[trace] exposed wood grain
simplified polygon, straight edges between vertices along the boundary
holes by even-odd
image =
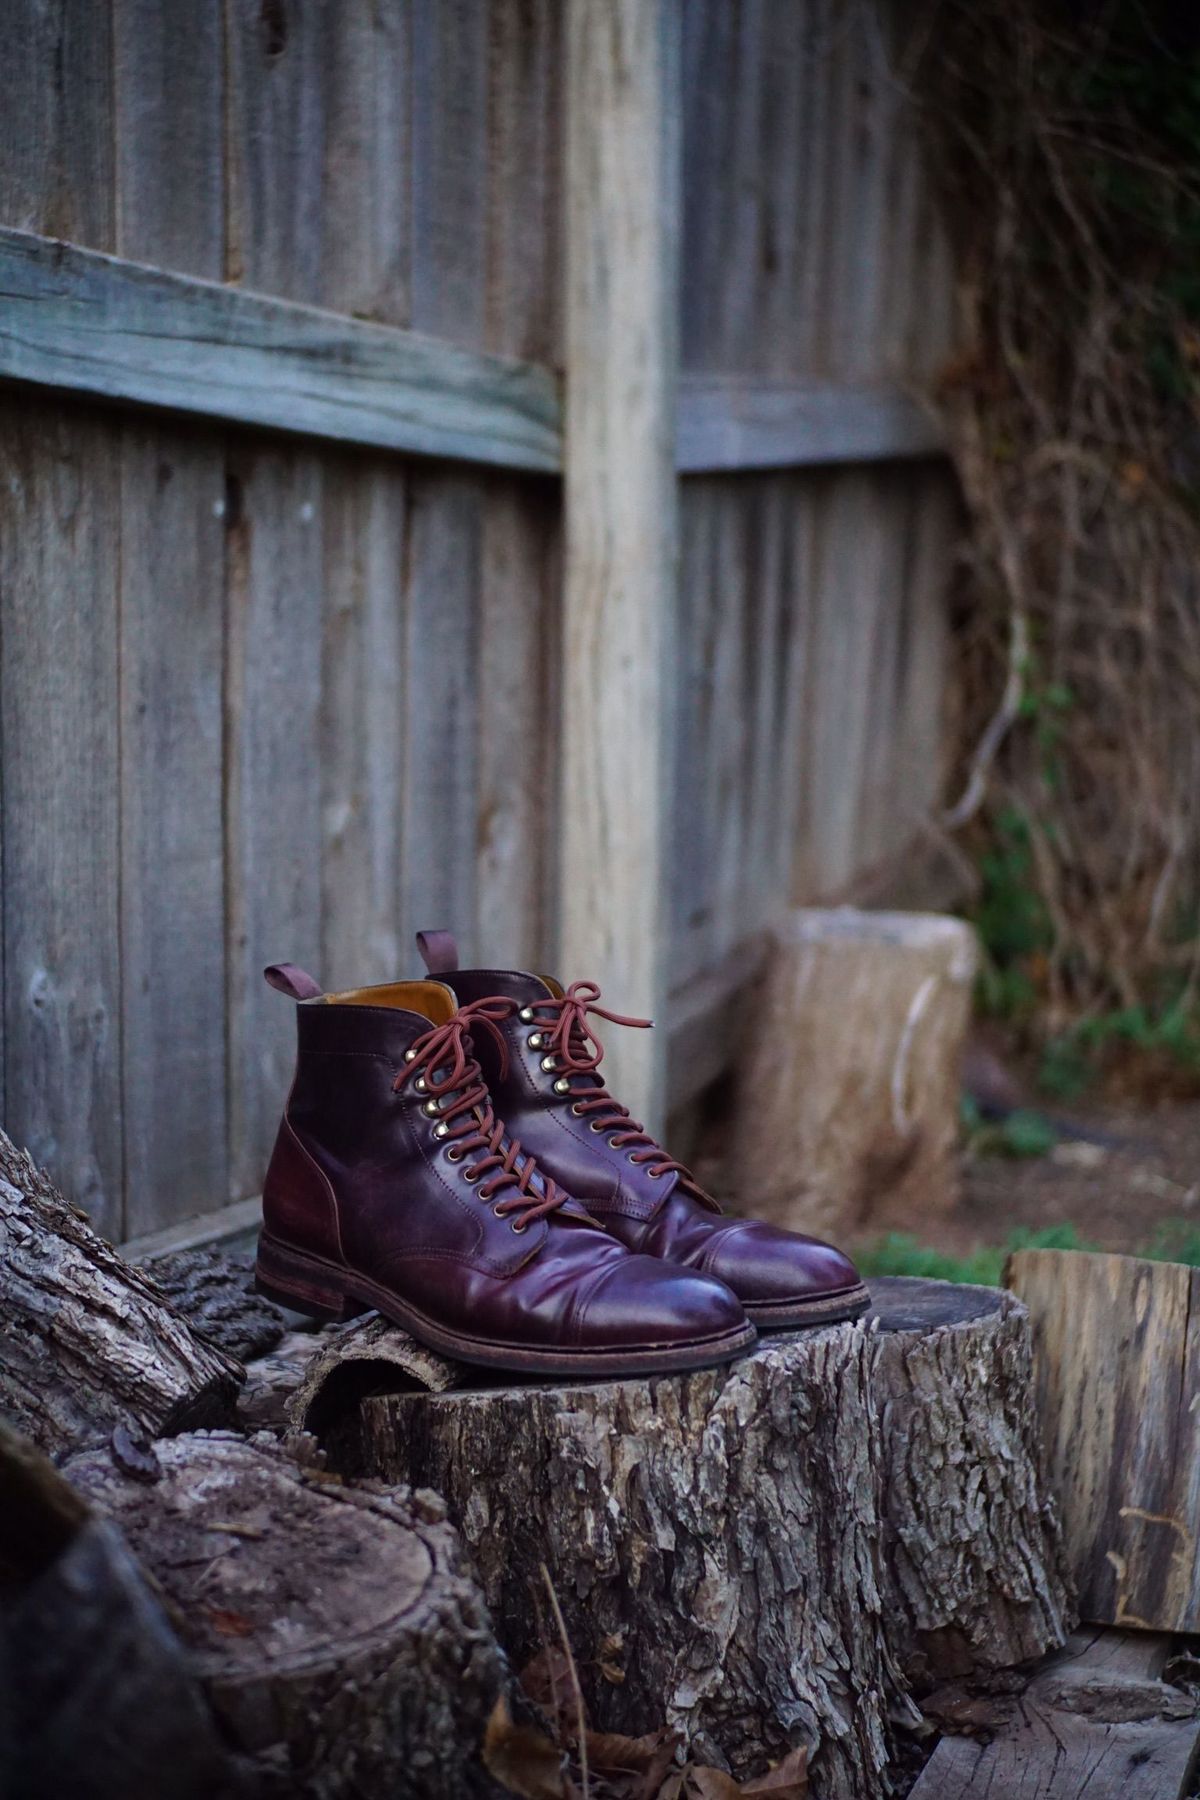
[[[666,683],[676,575],[675,480],[673,466],[680,22],[676,0],[614,0],[603,8],[572,0],[566,12],[566,310],[564,674],[563,686],[561,950],[565,969],[595,977],[620,1007],[653,1017],[663,1000],[664,854],[669,745]],[[665,1048],[651,1033],[629,1033],[613,1050],[613,1082],[638,1115],[656,1119],[662,1107]]]
[[[486,328],[487,348],[557,366],[561,360],[561,105],[563,11],[560,0],[490,0],[488,131],[485,158],[488,186]]]
[[[319,762],[322,642],[322,500],[320,467],[312,456],[282,451],[244,451],[233,457],[227,570],[226,727],[227,996],[231,1199],[258,1192],[294,1062],[294,1020],[261,978],[264,965],[284,959],[315,967],[320,953],[321,883],[319,852],[321,825]]]
[[[1162,1640],[1145,1639],[1145,1654],[1137,1656],[1138,1644],[1121,1633],[1078,1633],[1065,1651],[1044,1662],[1018,1700],[993,1704],[979,1739],[944,1735],[912,1792],[912,1800],[1090,1800],[1177,1800],[1192,1791],[1188,1778],[1200,1741],[1200,1718],[1193,1700],[1156,1679],[1163,1660]]]
[[[390,449],[552,471],[558,466],[558,404],[554,381],[546,370],[450,346],[428,338],[161,272],[4,229],[0,233],[0,374],[16,380]]]
[[[12,0],[0,10],[0,222],[51,236],[67,238],[105,250],[114,249],[113,118],[113,82],[110,8],[106,5],[52,5],[40,0]]]
[[[501,478],[489,483],[483,522],[480,567],[478,758],[476,782],[477,885],[472,950],[482,966],[555,967],[553,885],[557,873],[558,741],[556,662],[561,558],[558,553],[557,509],[552,495]]]
[[[409,955],[412,930],[475,917],[476,847],[477,711],[480,679],[478,617],[482,508],[479,484],[466,475],[412,475],[405,608],[404,705],[405,726],[402,873],[403,949]]]
[[[488,64],[488,9],[471,0],[441,0],[437,6],[417,6],[413,14],[412,71],[413,266],[412,271],[412,323],[416,329],[433,330],[452,342],[476,345],[482,341],[486,301],[487,206],[486,171]]]
[[[218,281],[223,273],[224,223],[223,137],[223,39],[220,7],[211,0],[186,0],[167,9],[155,0],[114,0],[87,10],[111,13],[113,42],[116,249],[123,257]]]
[[[59,409],[7,400],[0,437],[0,638],[0,760],[3,770],[6,1124],[109,1237],[121,1236],[123,1171],[118,914],[117,462],[105,423]]]
[[[228,1193],[226,1122],[222,672],[225,480],[222,446],[209,438],[127,422],[121,429],[118,450],[120,493],[120,797],[122,1080],[127,1194],[123,1236],[130,1237],[213,1209]]]
[[[405,583],[407,476],[403,468],[353,457],[326,466],[324,478],[324,635],[319,772],[322,810],[322,880],[321,979],[330,989],[392,979],[405,965],[411,947],[402,937],[404,775]]]
[[[1200,1557],[1196,1543],[1200,1509],[1200,1270],[1120,1256],[1034,1250],[1016,1252],[1005,1277],[1029,1308],[1034,1326],[1039,1399],[1051,1478],[1062,1506],[1070,1564],[1079,1590],[1081,1616],[1093,1621],[1147,1629],[1190,1632],[1200,1627]]]
[[[747,1049],[738,1069],[744,1096],[731,1143],[740,1209],[836,1239],[880,1229],[917,1206],[929,1219],[949,1212],[957,1196],[956,1148],[962,1055],[978,953],[971,927],[937,915],[870,913],[841,910],[796,909],[778,927]]]

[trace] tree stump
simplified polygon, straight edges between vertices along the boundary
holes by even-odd
[[[1124,1256],[1027,1249],[1010,1257],[1007,1276],[1030,1310],[1033,1325],[1039,1406],[1047,1441],[1049,1476],[1067,1521],[1067,1553],[1086,1620],[1191,1634],[1200,1630],[1200,1545],[1197,1534],[1200,1493],[1200,1269]]]
[[[101,1441],[116,1428],[151,1437],[229,1421],[243,1372],[238,1363],[197,1336],[147,1277],[124,1261],[61,1196],[29,1158],[0,1131],[0,1414],[54,1458]]]
[[[747,1777],[804,1743],[815,1800],[867,1800],[886,1791],[889,1721],[909,1708],[904,1674],[1039,1652],[1062,1641],[1066,1624],[1055,1521],[1038,1481],[1025,1311],[999,1292],[903,1281],[879,1283],[873,1320],[768,1339],[733,1367],[675,1377],[563,1387],[481,1384],[475,1373],[444,1393],[373,1395],[360,1403],[361,1463],[385,1478],[431,1486],[444,1495],[472,1555],[503,1643],[520,1662],[552,1638],[540,1608],[545,1564],[562,1606],[589,1705],[599,1729],[641,1734],[666,1724],[678,1729],[697,1757]]]
[[[1074,1623],[1057,1511],[1046,1484],[1033,1384],[1030,1322],[1026,1310],[1012,1295],[1001,1290],[897,1277],[875,1282],[870,1347],[872,1393],[881,1418],[881,1517],[884,1592],[889,1644],[915,1687],[976,1671],[1013,1667],[1061,1644]]]
[[[795,911],[779,929],[759,990],[755,1028],[744,1055],[731,1161],[737,1172],[738,1209],[835,1238],[948,1211],[956,1199],[955,1150],[963,1052],[976,959],[975,934],[961,921],[936,915],[866,912],[850,908]]]
[[[161,1792],[165,1770],[177,1800],[225,1800],[241,1790],[185,1652],[112,1523],[92,1518],[76,1492],[33,1447],[0,1425],[0,1593],[0,1788],[11,1797],[62,1795],[77,1800],[119,1800]]]
[[[398,1800],[460,1800],[497,1793],[478,1756],[491,1708],[508,1687],[508,1671],[477,1588],[460,1566],[458,1540],[436,1495],[356,1491],[302,1467],[274,1445],[214,1432],[157,1443],[158,1480],[133,1479],[100,1450],[73,1459],[64,1471],[74,1485],[120,1526],[143,1565],[156,1577],[226,1736],[251,1764],[257,1794],[283,1797],[386,1794]]]

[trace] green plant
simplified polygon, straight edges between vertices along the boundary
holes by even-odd
[[[905,1276],[991,1286],[1000,1286],[1007,1257],[1015,1250],[1031,1248],[1094,1251],[1100,1247],[1082,1238],[1075,1224],[1064,1223],[1036,1230],[1021,1228],[1010,1233],[1001,1245],[982,1247],[965,1256],[954,1256],[922,1244],[910,1233],[892,1233],[858,1250],[856,1260],[865,1277]],[[1161,1222],[1148,1244],[1135,1253],[1153,1260],[1173,1261],[1200,1268],[1200,1223],[1186,1219]]]

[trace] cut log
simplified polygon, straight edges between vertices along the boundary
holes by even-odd
[[[734,1367],[677,1377],[565,1387],[481,1386],[476,1374],[444,1393],[376,1395],[361,1402],[361,1464],[388,1480],[404,1480],[442,1492],[471,1552],[504,1643],[521,1662],[549,1640],[542,1607],[544,1563],[562,1605],[590,1709],[599,1729],[642,1734],[665,1724],[679,1731],[696,1758],[751,1776],[801,1743],[809,1748],[815,1800],[865,1800],[884,1791],[889,1717],[906,1711],[903,1663],[922,1673],[1040,1651],[1063,1640],[1065,1613],[1054,1518],[1039,1487],[1028,1387],[1029,1349],[1024,1310],[995,1291],[903,1281],[878,1283],[873,1320],[768,1340]]]
[[[165,1770],[178,1800],[218,1800],[237,1791],[235,1776],[185,1652],[112,1523],[93,1519],[77,1494],[32,1446],[0,1426],[0,1516],[4,1522],[0,1562],[0,1761],[4,1793],[16,1796],[69,1795],[74,1800],[119,1800],[162,1792]]]
[[[1068,1558],[1078,1589],[1082,1617],[1098,1623],[1180,1632],[1200,1632],[1200,1270],[1128,1257],[1032,1249],[1013,1254],[1005,1278],[1029,1308],[1033,1328],[1038,1400],[1048,1452],[1048,1475],[1062,1509]]]
[[[103,1440],[118,1426],[135,1437],[163,1435],[229,1420],[243,1371],[238,1363],[195,1335],[148,1277],[126,1263],[61,1196],[43,1173],[0,1131],[0,1412],[53,1458]]]
[[[759,988],[753,1028],[743,1054],[733,1141],[739,1210],[836,1237],[943,1214],[953,1206],[957,1193],[955,1152],[962,1058],[976,958],[975,934],[962,921],[938,916],[838,909],[796,911],[780,927]]]
[[[304,1470],[271,1441],[217,1433],[175,1438],[155,1445],[162,1476],[153,1486],[129,1477],[101,1450],[73,1459],[66,1470],[72,1483],[120,1526],[139,1558],[160,1583],[226,1737],[249,1759],[260,1794],[280,1796],[387,1794],[395,1800],[458,1800],[497,1792],[478,1755],[493,1704],[508,1691],[509,1675],[478,1590],[460,1566],[458,1540],[436,1495],[355,1491],[318,1472]]]
[[[1032,1402],[1032,1347],[1028,1315],[1018,1300],[998,1289],[898,1278],[874,1283],[877,1330],[870,1339],[872,1393],[881,1417],[883,1587],[889,1642],[914,1687],[983,1669],[1003,1669],[1035,1658],[1063,1642],[1073,1622],[1059,1520],[1045,1482],[1038,1418]]]
[[[1160,1680],[1170,1641],[1160,1637],[1093,1631],[1076,1634],[1065,1652],[1050,1658],[1021,1692],[967,1705],[961,1719],[977,1736],[944,1736],[911,1793],[911,1800],[1109,1800],[1178,1800],[1194,1791],[1189,1778],[1200,1742],[1196,1700]]]
[[[195,1332],[243,1363],[270,1353],[282,1340],[288,1325],[283,1311],[254,1290],[254,1251],[205,1246],[163,1253],[146,1261],[142,1267]]]

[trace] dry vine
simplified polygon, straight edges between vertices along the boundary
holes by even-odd
[[[902,74],[920,105],[956,240],[966,352],[946,374],[942,394],[971,523],[957,631],[959,709],[956,786],[946,818],[983,854],[1019,837],[1032,899],[1022,978],[1047,1030],[1113,1007],[1189,1008],[1200,969],[1200,604],[1200,280],[1188,272],[1200,259],[1200,62],[1196,25],[1134,0],[1080,6],[1041,0],[933,0],[907,42]]]

